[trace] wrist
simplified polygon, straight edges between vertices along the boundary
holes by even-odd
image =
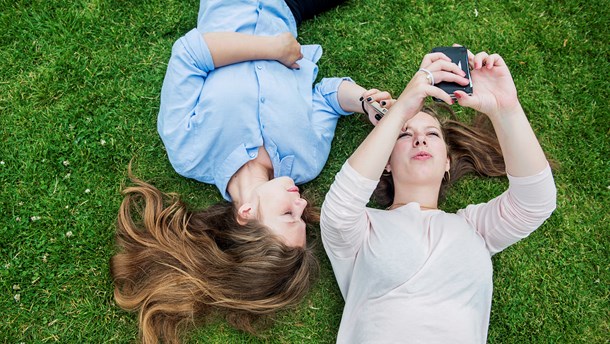
[[[492,120],[496,119],[500,120],[510,118],[517,116],[525,116],[525,113],[518,100],[514,105],[507,107],[500,108],[495,111],[491,112],[486,115]]]
[[[260,54],[259,59],[264,60],[280,60],[282,52],[283,47],[280,42],[279,36],[253,36],[259,39],[256,44],[260,50]]]

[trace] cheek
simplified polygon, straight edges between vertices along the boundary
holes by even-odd
[[[390,157],[391,160],[399,160],[409,156],[410,146],[406,139],[398,140],[394,147]]]

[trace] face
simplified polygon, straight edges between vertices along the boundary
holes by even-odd
[[[388,168],[392,173],[395,182],[416,183],[419,185],[440,184],[445,173],[450,167],[446,144],[442,135],[440,124],[437,119],[430,115],[423,112],[420,112],[407,122],[404,130],[399,137],[395,145],[388,164]]]
[[[261,185],[254,191],[258,204],[254,204],[256,211],[258,220],[269,228],[276,235],[282,239],[285,244],[292,247],[301,247],[305,245],[306,239],[306,223],[300,218],[308,202],[300,197],[299,189],[291,178],[287,177],[280,177],[271,180]]]

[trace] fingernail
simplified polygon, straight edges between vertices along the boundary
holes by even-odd
[[[381,105],[384,106],[386,105],[386,101],[381,101]]]
[[[364,97],[360,97],[359,100],[359,101],[363,101]]]
[[[380,114],[376,114],[375,117],[375,118],[377,121],[381,120],[382,116]]]
[[[372,102],[372,97],[368,97],[366,100],[370,102],[371,100]]]

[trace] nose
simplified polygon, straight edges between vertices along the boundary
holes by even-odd
[[[293,213],[296,219],[297,218],[301,218],[302,215],[307,205],[307,201],[306,200],[301,198],[297,198],[294,202],[294,208]]]
[[[422,145],[427,146],[427,141],[426,143],[425,135],[418,135],[414,137],[413,145],[416,147],[417,147],[421,144]]]

